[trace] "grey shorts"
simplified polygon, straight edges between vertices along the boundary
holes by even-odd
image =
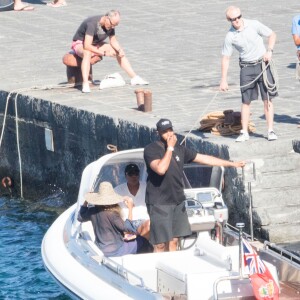
[[[258,90],[259,88],[262,100],[268,100],[268,94],[267,89],[263,81],[263,76],[261,75],[255,82],[251,84],[244,88],[241,88],[242,100],[243,104],[249,104],[253,100],[258,100]],[[254,65],[248,65],[244,67],[241,67],[240,76],[240,86],[246,85],[254,80],[262,71],[262,67],[261,63]],[[275,83],[269,66],[266,71],[267,73],[267,77],[270,83]],[[274,94],[269,94],[269,100],[279,95],[276,93]]]
[[[167,242],[171,240],[176,237],[181,237],[188,236],[192,234],[184,202],[177,205],[147,205],[148,213],[150,217],[150,242],[154,245]]]

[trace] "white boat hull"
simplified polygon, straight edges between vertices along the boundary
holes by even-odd
[[[196,241],[186,239],[187,246],[184,250],[173,252],[140,254],[109,258],[105,257],[94,242],[94,232],[90,222],[80,224],[77,220],[77,212],[84,199],[84,195],[107,176],[111,176],[112,172],[98,174],[103,170],[118,163],[116,170],[121,170],[124,164],[133,161],[140,164],[143,171],[141,178],[145,180],[147,171],[143,167],[143,149],[136,149],[108,155],[89,165],[83,172],[77,204],[73,205],[60,216],[52,225],[47,232],[42,243],[42,257],[46,268],[59,283],[73,298],[89,299],[170,299],[175,296],[179,299],[199,300],[214,299],[251,299],[253,292],[248,276],[241,277],[239,265],[239,249],[237,245],[226,247],[211,239],[210,232],[219,218],[226,216],[226,208],[223,203],[221,209],[214,207],[214,200],[220,207],[221,195],[218,189],[214,187],[197,189],[193,188],[187,190],[188,202],[191,208],[188,212],[191,226],[196,233]],[[200,200],[204,200],[200,207],[196,205]],[[188,172],[194,172],[190,168]]]

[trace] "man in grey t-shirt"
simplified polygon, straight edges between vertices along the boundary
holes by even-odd
[[[128,75],[131,79],[131,85],[144,85],[149,83],[135,73],[128,60],[115,35],[115,27],[119,26],[120,18],[120,14],[117,10],[112,10],[103,15],[90,17],[84,20],[73,37],[72,48],[77,55],[82,58],[82,62],[81,66],[83,82],[82,85],[82,92],[89,93],[90,89],[88,79],[90,68],[91,57],[96,55],[101,57],[105,56],[114,57],[116,58],[120,66]],[[107,37],[109,38],[109,43],[104,42]]]
[[[250,102],[258,99],[258,87],[264,104],[264,112],[266,117],[268,129],[268,141],[276,140],[277,137],[273,129],[274,109],[272,98],[278,95],[276,89],[273,91],[268,90],[263,80],[263,75],[259,76],[262,72],[262,61],[267,63],[271,60],[276,38],[276,34],[268,27],[256,20],[252,20],[244,19],[239,8],[234,6],[229,6],[226,11],[226,18],[231,23],[231,27],[226,36],[222,51],[222,75],[220,85],[220,90],[224,91],[228,90],[227,76],[230,58],[234,47],[239,53],[240,65],[241,69],[240,74],[240,81],[242,97],[242,106],[241,110],[242,120],[242,129],[240,135],[235,141],[242,142],[249,140],[248,126],[250,115]],[[265,72],[270,83],[274,84],[274,79],[268,66]],[[263,37],[268,37],[268,46],[267,51],[264,45]]]

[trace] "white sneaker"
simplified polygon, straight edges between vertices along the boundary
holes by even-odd
[[[270,131],[269,133],[268,131],[268,141],[271,141],[279,139],[278,138],[274,131]]]
[[[131,84],[132,86],[139,85],[147,85],[150,83],[146,81],[139,76],[137,75],[131,79]]]
[[[86,83],[82,85],[82,93],[90,93],[91,92],[90,89],[89,83]]]
[[[249,134],[244,132],[241,132],[237,139],[236,138],[235,142],[244,142],[249,140]]]

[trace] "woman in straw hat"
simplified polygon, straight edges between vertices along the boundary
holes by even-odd
[[[133,200],[128,196],[123,197],[116,193],[113,188],[111,183],[107,182],[102,182],[99,187],[99,191],[96,193],[88,193],[85,198],[85,202],[81,207],[78,216],[78,221],[82,222],[91,221],[92,223],[95,235],[95,242],[104,254],[106,256],[119,256],[127,254],[132,254],[144,252],[147,245],[148,241],[141,236],[137,236],[136,239],[132,239],[126,238],[128,234],[134,232],[131,222],[132,218]],[[121,216],[121,210],[119,203],[123,201],[128,208],[128,217],[124,222]],[[88,204],[94,205],[89,207]]]

